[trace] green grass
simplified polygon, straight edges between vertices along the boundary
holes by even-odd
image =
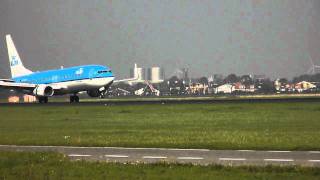
[[[102,106],[59,106],[1,107],[0,112],[0,144],[37,145],[63,145],[86,146],[112,146],[135,147],[156,147],[189,148],[230,149],[287,150],[320,150],[320,103],[228,103],[226,104],[196,104],[162,105]]]
[[[228,179],[235,179],[239,180],[244,179],[248,180],[253,179],[255,180],[260,179],[280,179],[278,180],[288,179],[292,180],[305,179],[311,180],[320,178],[320,168],[289,167],[274,167],[270,166],[264,167],[225,167],[216,165],[204,166],[183,165],[175,164],[154,164],[150,165],[144,164],[123,164],[91,162],[80,161],[72,162],[60,154],[50,153],[34,153],[0,152],[0,179],[71,179],[142,179],[175,179]]]

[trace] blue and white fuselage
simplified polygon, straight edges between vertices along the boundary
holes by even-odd
[[[86,65],[82,66],[78,66],[69,68],[55,70],[51,70],[40,72],[36,72],[28,75],[12,78],[13,81],[17,83],[26,83],[40,85],[51,85],[60,89],[53,94],[57,95],[77,93],[81,91],[87,91],[99,89],[104,87],[107,89],[112,83],[114,79],[114,76],[110,68],[104,66],[98,65]]]

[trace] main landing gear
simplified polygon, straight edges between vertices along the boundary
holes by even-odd
[[[48,97],[38,97],[38,99],[39,103],[43,104],[44,103],[48,103]]]
[[[79,96],[75,95],[71,95],[73,96],[70,96],[70,103],[78,103],[79,101]]]
[[[78,103],[79,101],[79,96],[75,95],[71,95],[73,96],[70,96],[70,103]],[[38,97],[38,102],[42,104],[47,103],[48,103],[48,97]]]

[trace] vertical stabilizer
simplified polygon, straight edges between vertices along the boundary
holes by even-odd
[[[12,36],[8,34],[7,36],[6,34],[6,40],[8,53],[9,61],[11,72],[11,74],[12,78],[20,76],[27,75],[32,73],[33,72],[25,68],[23,64],[17,51],[13,41],[11,37]]]

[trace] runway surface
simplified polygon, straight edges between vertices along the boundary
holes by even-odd
[[[179,163],[189,163],[203,165],[217,164],[226,165],[232,165],[236,166],[243,165],[256,165],[260,166],[271,165],[278,165],[285,166],[296,165],[312,167],[320,167],[320,151],[265,151],[243,150],[219,150],[197,149],[177,149],[155,148],[132,148],[110,147],[79,147],[57,146],[26,146],[4,145],[0,145],[0,151],[15,151],[19,152],[23,151],[30,152],[56,152],[63,153],[72,160],[100,161],[105,162],[136,163],[154,163],[158,162]]]
[[[88,99],[80,101],[80,103],[58,102],[50,102],[46,104],[32,103],[0,103],[0,107],[9,106],[49,106],[95,106],[130,105],[136,105],[157,104],[203,104],[226,103],[260,103],[283,102],[320,102],[320,97],[297,97],[291,98],[293,97],[287,98],[225,98],[215,98],[209,97],[205,98],[201,97],[200,98],[192,97],[183,97],[181,98],[158,98],[128,99],[94,99],[88,100]]]

